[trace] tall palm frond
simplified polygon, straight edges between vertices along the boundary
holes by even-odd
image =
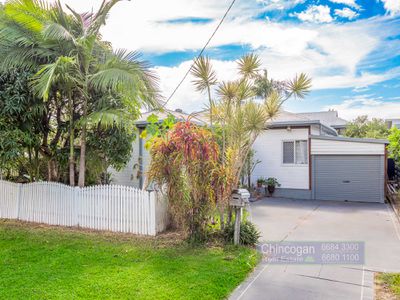
[[[217,94],[221,99],[223,101],[232,103],[236,98],[237,96],[238,86],[237,82],[231,81],[223,81],[223,82],[219,84],[216,91]]]
[[[135,52],[128,52],[125,50],[119,50],[113,53],[108,53],[107,58],[104,64],[99,66],[98,72],[92,75],[89,80],[89,84],[95,89],[105,92],[111,90],[127,95],[130,101],[138,101],[152,108],[156,108],[159,107],[158,79],[154,73],[149,70],[149,65],[145,62],[139,60],[140,55]]]
[[[35,74],[32,80],[32,86],[39,97],[43,98],[44,100],[48,99],[51,88],[56,84],[63,84],[70,87],[79,85],[80,80],[77,75],[79,75],[78,66],[76,63],[76,59],[72,57],[68,57],[60,56],[54,63],[45,65]]]
[[[261,131],[265,129],[266,123],[269,117],[268,116],[265,109],[262,104],[257,103],[253,101],[249,101],[244,104],[243,105],[243,111],[245,118],[245,129],[247,132],[251,132],[252,135],[258,135]]]
[[[78,125],[82,126],[84,124],[91,126],[96,126],[100,125],[103,128],[117,127],[122,128],[128,128],[134,126],[134,121],[131,116],[126,110],[120,109],[105,109],[91,113],[87,116],[80,119]]]
[[[46,9],[48,4],[40,1],[26,0],[15,0],[6,2],[4,6],[0,11],[0,56],[1,58],[0,69],[7,69],[15,67],[20,68],[31,68],[44,61],[54,53],[54,49],[46,48],[42,43],[41,31],[51,15]]]
[[[65,42],[66,41],[70,41],[74,43],[75,44],[76,43],[73,34],[60,24],[56,23],[50,23],[46,24],[42,32],[43,36],[44,39],[49,40],[53,40]]]
[[[197,58],[194,65],[191,71],[191,74],[196,78],[191,82],[193,82],[196,88],[196,90],[201,92],[205,91],[209,88],[217,83],[217,79],[215,71],[213,69],[209,58],[201,56],[202,57]]]
[[[248,99],[253,98],[255,95],[252,87],[254,86],[247,80],[245,79],[238,82],[237,81],[236,97],[238,102]]]
[[[4,11],[8,18],[12,19],[16,23],[21,26],[30,31],[39,33],[42,30],[45,23],[49,18],[49,11],[50,5],[48,2],[39,0],[9,0],[4,6]]]
[[[292,80],[287,83],[287,84],[289,91],[289,95],[298,98],[302,99],[308,94],[310,89],[312,85],[312,81],[306,74],[302,73],[300,75],[296,75],[296,77]]]
[[[268,119],[272,119],[276,117],[279,113],[281,109],[281,107],[284,101],[283,101],[282,97],[278,92],[274,90],[265,100],[264,105],[266,113],[268,117]]]
[[[245,55],[239,59],[238,64],[239,69],[239,73],[243,78],[248,79],[253,78],[258,74],[261,64],[261,62],[258,55],[254,53],[250,53]]]

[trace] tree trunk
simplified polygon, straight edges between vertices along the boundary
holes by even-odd
[[[79,173],[78,184],[79,187],[84,187],[85,185],[85,179],[86,163],[85,165],[86,159],[86,141],[87,127],[85,122],[82,127],[81,137],[80,146],[81,146],[80,151]],[[83,118],[86,118],[87,114],[87,105],[88,107],[87,99],[84,99],[83,110],[83,115],[82,113]]]
[[[251,188],[251,169],[249,168],[247,176],[248,186],[249,192]]]
[[[81,144],[80,152],[79,171],[79,176],[78,183],[79,187],[84,187],[85,185],[85,172],[86,168],[85,164],[86,158],[86,125],[83,125],[82,131],[81,134]]]
[[[53,158],[49,158],[51,159],[48,162],[48,181],[52,182],[53,181],[57,181],[58,177],[57,172],[57,167],[56,163]]]
[[[75,184],[75,165],[73,157],[71,161],[71,157],[70,159],[69,164],[69,178],[70,186],[74,186]]]
[[[75,172],[74,151],[74,119],[73,121],[74,115],[73,117],[74,111],[72,98],[72,94],[70,90],[69,95],[69,104],[70,124],[69,132],[70,134],[70,144],[69,165],[69,178],[70,186],[74,186],[75,184]]]
[[[213,131],[213,118],[212,111],[213,105],[212,101],[211,96],[210,86],[207,86],[208,98],[209,98],[210,112],[210,126]]]

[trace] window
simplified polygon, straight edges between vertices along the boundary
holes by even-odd
[[[284,141],[283,144],[283,164],[308,164],[308,141],[306,140],[297,140],[295,141]]]
[[[283,142],[283,163],[286,164],[293,164],[295,163],[294,152],[294,142]]]

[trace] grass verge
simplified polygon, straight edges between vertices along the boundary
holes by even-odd
[[[393,300],[400,299],[400,273],[377,273],[375,276],[375,281],[376,299],[379,300]]]
[[[215,246],[192,248],[175,236],[168,235],[155,238],[137,237],[131,235],[88,232],[79,230],[67,229],[8,221],[0,221],[0,299],[164,299],[225,299],[257,264],[259,257],[254,249],[243,247],[227,247]]]

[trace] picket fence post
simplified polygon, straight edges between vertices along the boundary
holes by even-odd
[[[148,192],[149,198],[149,210],[150,222],[150,234],[154,236],[157,234],[157,217],[156,196],[154,191],[150,191]]]
[[[78,187],[74,187],[73,190],[73,194],[74,212],[74,220],[75,226],[79,227],[80,223],[79,222],[79,216],[81,208],[80,202],[81,204],[80,193],[80,188]]]
[[[20,219],[20,212],[22,193],[22,184],[20,183],[18,183],[17,201],[17,219]]]

